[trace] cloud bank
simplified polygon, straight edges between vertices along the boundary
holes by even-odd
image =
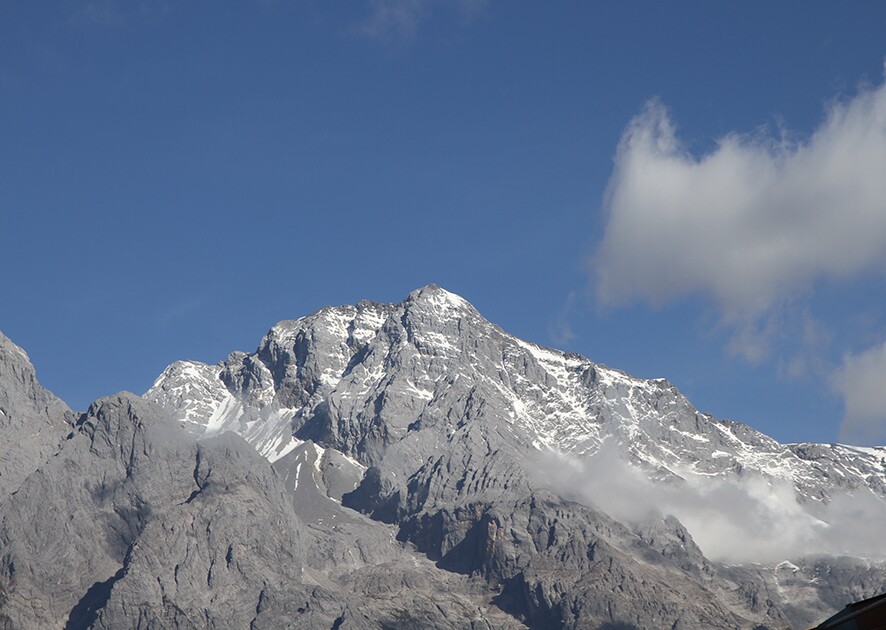
[[[845,416],[841,428],[840,439],[848,443],[886,445],[886,342],[861,353],[844,357],[843,364],[835,371],[832,384],[845,400]]]
[[[617,306],[640,300],[657,306],[695,293],[713,297],[727,322],[735,324],[757,320],[785,300],[805,291],[817,280],[841,281],[872,270],[882,274],[886,263],[886,85],[862,90],[853,99],[831,105],[821,126],[805,141],[795,142],[783,136],[730,134],[719,140],[714,151],[699,157],[693,156],[680,141],[666,107],[654,100],[630,123],[621,140],[604,204],[608,219],[604,236],[593,260],[597,298],[604,304]]]
[[[652,517],[673,515],[685,526],[706,557],[716,561],[773,563],[788,559],[823,554],[882,558],[886,555],[881,524],[886,521],[886,503],[867,489],[835,496],[829,505],[798,504],[791,483],[771,483],[761,476],[752,474],[730,478],[697,477],[687,473],[683,484],[654,483],[642,471],[623,459],[614,443],[607,440],[595,455],[581,460],[566,455],[549,453],[538,464],[548,484],[559,493],[595,507],[616,519],[629,524],[641,523]]]

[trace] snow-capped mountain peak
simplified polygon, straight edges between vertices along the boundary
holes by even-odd
[[[374,459],[364,447],[371,423],[385,430],[368,439],[381,441],[371,452],[380,453],[406,436],[411,425],[429,425],[428,419],[450,411],[454,402],[471,394],[484,400],[487,416],[537,450],[587,457],[594,454],[607,438],[619,443],[623,458],[655,478],[676,480],[694,477],[735,477],[754,474],[773,481],[792,483],[802,501],[827,501],[833,492],[868,487],[880,496],[886,494],[886,472],[881,464],[882,451],[811,445],[783,445],[743,424],[718,420],[699,412],[666,379],[640,379],[585,358],[515,338],[484,319],[465,299],[431,284],[413,292],[400,304],[361,302],[354,306],[326,307],[299,319],[282,321],[271,328],[254,353],[234,353],[222,364],[215,366],[180,361],[166,369],[145,396],[161,405],[198,434],[234,429],[272,459],[296,445],[307,424],[327,424],[322,431],[337,433],[342,422],[361,435],[357,444],[337,444],[343,451],[370,464]]]

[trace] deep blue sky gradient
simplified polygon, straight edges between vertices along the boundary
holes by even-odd
[[[407,31],[363,32],[380,3],[147,1],[146,2],[5,2],[0,11],[0,329],[30,353],[42,382],[76,409],[123,388],[142,393],[169,362],[185,358],[216,362],[235,349],[252,351],[271,324],[333,304],[402,300],[411,289],[433,282],[462,295],[501,328],[529,340],[563,348],[643,377],[669,377],[701,410],[746,422],[782,441],[834,441],[842,410],[839,398],[816,378],[790,379],[779,374],[780,348],[758,366],[723,352],[729,335],[702,296],[656,310],[642,305],[606,310],[595,303],[587,266],[606,222],[600,211],[616,148],[627,123],[654,97],[669,108],[691,150],[704,153],[725,133],[781,123],[801,137],[816,128],[830,99],[854,93],[860,82],[881,82],[886,54],[886,5],[876,2],[612,2],[474,2],[426,1]],[[870,282],[860,279],[816,291],[814,310],[825,321],[839,321],[857,300],[870,311]],[[833,353],[858,349],[865,340],[847,338]]]

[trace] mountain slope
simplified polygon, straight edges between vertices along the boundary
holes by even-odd
[[[197,442],[178,423],[165,417],[159,408],[129,393],[96,401],[79,419],[57,454],[32,473],[0,505],[0,626],[7,628],[254,628],[321,627],[378,629],[405,621],[442,628],[519,626],[501,611],[480,614],[491,598],[483,584],[440,571],[402,545],[395,543],[390,528],[344,509],[329,497],[316,493],[315,469],[323,469],[315,449],[301,448],[302,462],[281,460],[276,470],[241,438],[229,432]],[[305,496],[311,484],[317,496]]]
[[[829,599],[882,588],[860,577],[833,584],[811,575],[803,582],[803,547],[785,548],[775,528],[799,522],[808,550],[834,522],[827,506],[857,492],[881,510],[886,478],[883,450],[816,445],[782,445],[746,426],[700,414],[668,381],[638,379],[582,358],[515,339],[488,322],[465,300],[431,285],[412,293],[402,304],[364,303],[329,309],[273,327],[253,354],[235,353],[217,367],[187,362],[170,365],[146,395],[199,435],[234,429],[273,462],[308,440],[337,451],[368,469],[357,490],[342,497],[345,504],[398,527],[400,539],[411,541],[446,569],[477,575],[502,588],[499,604],[538,627],[623,621],[649,627],[680,622],[685,627],[735,626],[804,624],[829,611]],[[762,572],[712,566],[683,527],[655,514],[673,512],[682,518],[712,513],[698,508],[712,492],[753,508],[739,535],[763,543],[746,547],[768,564]],[[601,562],[622,578],[622,589],[598,588]],[[716,537],[701,546],[713,549],[713,558],[731,561],[743,549],[716,549]],[[791,580],[780,579],[789,556],[798,562]],[[558,572],[552,559],[576,563],[576,572]],[[802,590],[808,604],[799,611],[790,602]],[[613,494],[632,503],[627,513],[612,501]],[[547,523],[549,544],[542,544],[537,524]],[[857,560],[852,575],[863,576],[867,560]],[[670,598],[681,603],[682,611],[661,605]],[[635,585],[631,596],[619,598],[628,583]],[[600,511],[601,507],[629,525],[622,525]],[[657,494],[669,499],[662,505],[649,498]],[[704,527],[689,530],[704,539]],[[782,536],[795,539],[793,528]]]
[[[342,455],[304,444],[272,465],[239,437],[229,432],[198,441],[158,406],[126,392],[95,402],[85,414],[77,415],[40,387],[24,352],[11,346],[15,369],[0,371],[0,390],[6,394],[7,438],[31,431],[48,445],[45,451],[34,449],[12,492],[0,498],[0,628],[254,628],[321,627],[376,629],[387,627],[505,628],[522,626],[490,603],[492,595],[484,582],[442,571],[408,545],[395,542],[393,529],[342,507],[335,498],[354,488],[364,470]]]
[[[74,415],[64,403],[39,384],[33,366],[24,351],[0,332],[0,434],[3,438],[0,442],[0,498],[15,491],[23,480],[58,449],[63,438],[70,430]]]

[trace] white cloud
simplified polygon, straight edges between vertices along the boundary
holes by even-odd
[[[773,562],[821,553],[836,555],[846,554],[880,558],[886,556],[881,525],[886,517],[886,502],[866,489],[859,489],[853,494],[838,494],[828,505],[797,502],[793,486],[788,482],[771,482],[759,475],[747,473],[740,477],[722,478],[684,474],[684,483],[663,483],[651,481],[645,473],[625,460],[614,442],[606,441],[595,455],[581,460],[566,455],[550,453],[536,461],[538,474],[557,492],[597,508],[616,519],[629,524],[641,523],[653,517],[669,514],[679,518],[708,559],[728,562]]]
[[[886,341],[861,353],[844,357],[843,364],[834,373],[832,385],[845,399],[845,414],[840,431],[840,439],[848,443],[863,444],[877,443],[886,445]]]
[[[720,139],[713,151],[697,158],[681,142],[665,106],[653,101],[628,125],[619,146],[605,201],[607,223],[604,236],[592,262],[597,296],[601,303],[616,306],[642,300],[656,306],[694,294],[708,295],[717,303],[725,323],[738,326],[736,353],[758,357],[760,337],[751,333],[766,326],[765,317],[821,280],[842,281],[870,271],[881,274],[886,264],[886,86],[863,89],[852,99],[832,104],[819,128],[806,141],[794,142],[782,136],[730,134]]]

